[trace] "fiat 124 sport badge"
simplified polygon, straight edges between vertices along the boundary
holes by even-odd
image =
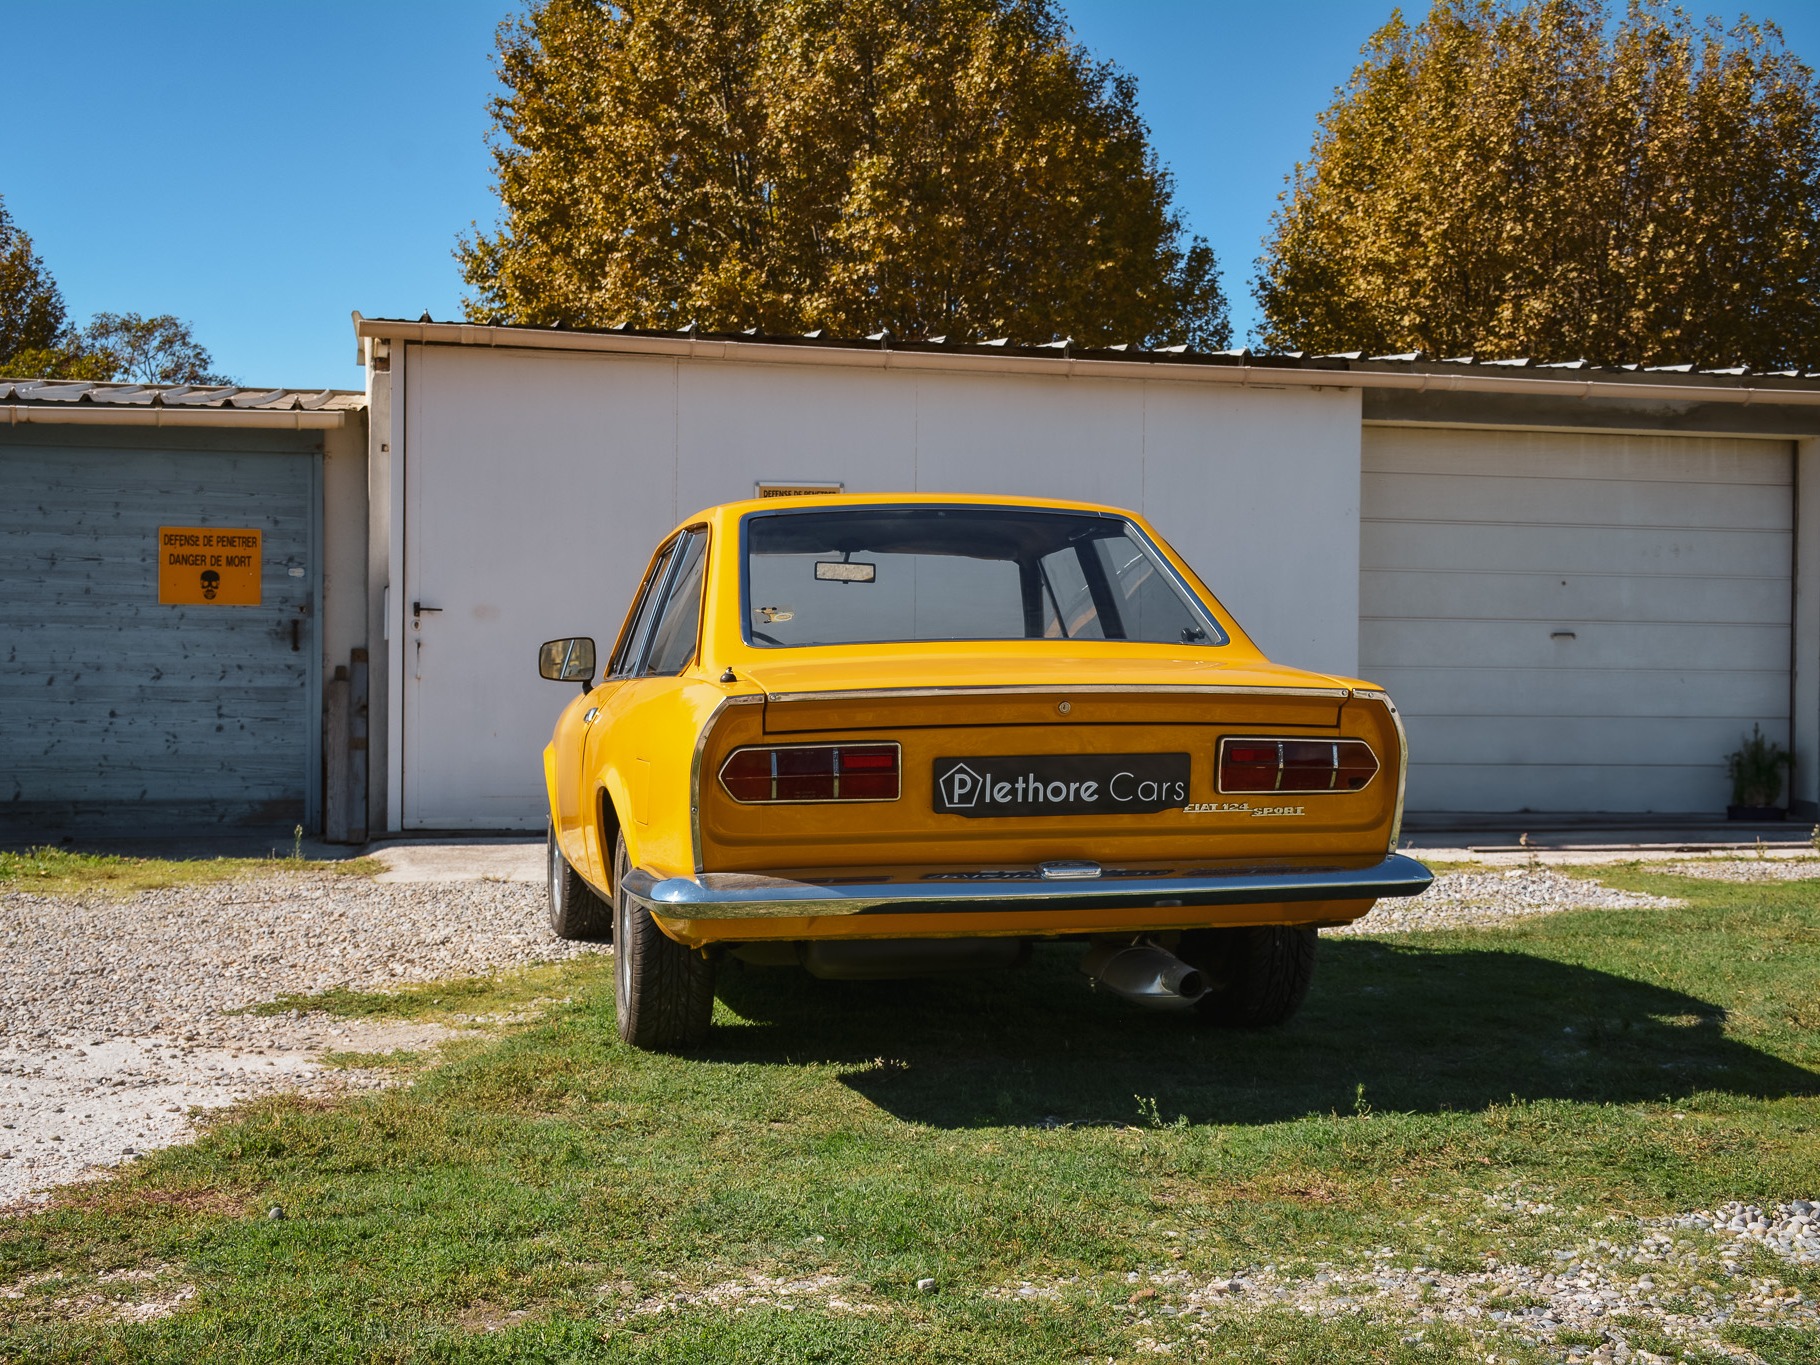
[[[549,919],[562,937],[613,941],[618,1032],[646,1048],[683,1048],[706,1033],[723,958],[846,980],[1014,966],[1038,940],[1079,943],[1083,971],[1121,996],[1223,1025],[1264,1026],[1289,1018],[1310,987],[1318,928],[1357,920],[1378,898],[1415,895],[1430,883],[1428,869],[1397,851],[1407,754],[1395,706],[1372,684],[1271,664],[1185,562],[1139,516],[1112,508],[1024,499],[915,495],[787,497],[722,505],[692,517],[660,543],[603,667],[589,636],[549,641],[539,651],[542,676],[579,685],[547,746]]]

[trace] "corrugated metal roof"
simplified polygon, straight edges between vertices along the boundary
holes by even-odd
[[[1134,343],[1089,347],[1069,339],[1020,345],[1005,337],[968,343],[942,336],[910,341],[883,331],[861,338],[833,337],[821,329],[802,334],[774,334],[755,329],[714,333],[693,324],[678,329],[596,328],[453,322],[439,323],[427,316],[416,319],[367,318],[354,314],[357,334],[386,335],[394,325],[409,329],[392,335],[456,341],[460,332],[489,333],[487,344],[501,344],[496,334],[524,334],[526,345],[536,345],[538,337],[589,335],[816,348],[1039,358],[1316,371],[1456,374],[1469,369],[1521,379],[1526,372],[1549,371],[1547,378],[1565,378],[1558,372],[1571,371],[1577,379],[1684,387],[1690,383],[1720,389],[1743,387],[1813,391],[1820,383],[1820,368],[1800,367],[1759,372],[1743,367],[1701,369],[1691,363],[1645,366],[1634,364],[1606,365],[1585,359],[1485,358],[1469,355],[1441,358],[1418,351],[1375,355],[1359,350],[1323,354],[1259,352],[1244,348],[1203,352],[1183,345],[1147,349]]]
[[[332,390],[257,389],[237,386],[151,385],[34,379],[0,379],[0,403],[25,404],[85,404],[103,407],[139,408],[208,409],[273,412],[336,412],[364,409],[366,397],[360,391]]]

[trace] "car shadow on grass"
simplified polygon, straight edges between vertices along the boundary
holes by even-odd
[[[1314,986],[1301,1012],[1283,1027],[1252,1032],[1217,1030],[1184,1015],[1152,1013],[1091,987],[1075,968],[1079,949],[1046,946],[1021,970],[926,981],[830,983],[793,970],[728,967],[720,987],[723,1007],[705,1055],[729,1063],[834,1064],[846,1084],[898,1118],[939,1127],[1121,1123],[1149,1117],[1195,1123],[1266,1123],[1333,1111],[1350,1114],[1362,1100],[1382,1112],[1470,1111],[1509,1101],[1648,1102],[1707,1090],[1763,1098],[1820,1095],[1820,1075],[1723,1035],[1724,1008],[1697,997],[1607,973],[1508,950],[1437,950],[1365,940],[1324,940]]]

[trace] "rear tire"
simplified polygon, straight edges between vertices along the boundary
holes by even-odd
[[[560,938],[573,941],[611,942],[613,925],[612,910],[575,871],[561,851],[552,822],[547,831],[547,895],[549,920],[552,931]]]
[[[623,835],[616,840],[614,863],[615,998],[618,1036],[625,1042],[641,1049],[661,1051],[678,1050],[699,1042],[710,1027],[714,998],[714,961],[666,936],[650,914],[623,891],[623,883],[630,865]]]
[[[1318,936],[1315,929],[1283,926],[1250,926],[1233,928],[1195,930],[1183,933],[1176,954],[1206,974],[1211,987],[1197,1004],[1201,1017],[1218,1026],[1256,1029],[1281,1024],[1293,1016],[1305,998],[1312,980]]]

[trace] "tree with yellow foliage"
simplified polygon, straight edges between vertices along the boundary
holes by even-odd
[[[974,339],[1226,346],[1230,327],[1212,252],[1200,238],[1186,240],[1168,174],[1151,151],[1131,80],[1074,44],[1052,0],[543,0],[501,27],[492,147],[502,211],[497,230],[474,230],[458,247],[471,319],[517,323],[801,331]]]
[[[1395,16],[1368,42],[1363,61],[1322,119],[1308,163],[1297,166],[1275,218],[1255,285],[1264,343],[1278,349],[1428,353],[1767,368],[1820,363],[1820,98],[1812,70],[1790,53],[1772,24],[1699,25],[1655,0],[1634,0],[1616,17],[1601,0],[1437,0],[1419,25]]]

